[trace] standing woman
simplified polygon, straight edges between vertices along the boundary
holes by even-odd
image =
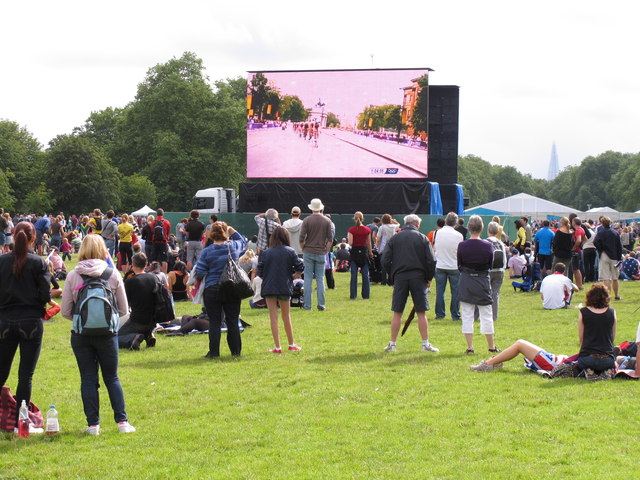
[[[357,295],[358,269],[360,269],[362,277],[362,285],[361,294],[363,299],[369,299],[370,295],[369,263],[368,260],[372,256],[371,235],[371,229],[363,224],[363,213],[358,211],[354,215],[354,219],[355,225],[348,230],[348,242],[351,247],[350,254],[350,269],[351,273],[350,292],[350,299],[356,299]]]
[[[4,233],[5,233],[5,241],[3,246],[0,246],[4,249],[4,253],[9,253],[13,244],[13,235],[14,225],[8,212],[5,212],[3,215],[7,223]]]
[[[578,366],[585,371],[586,378],[592,380],[611,379],[615,362],[615,357],[613,351],[613,342],[616,334],[617,320],[615,310],[609,307],[610,302],[609,289],[602,283],[594,283],[586,295],[586,306],[580,309],[578,317],[578,333],[581,346],[578,358]]]
[[[36,238],[36,232],[32,223],[24,221],[18,223],[14,232],[14,251],[0,257],[0,385],[4,385],[8,378],[16,351],[20,346],[20,359],[16,397],[19,406],[23,400],[29,405],[32,389],[32,379],[39,356],[42,342],[43,330],[42,320],[45,314],[45,304],[50,301],[49,285],[50,281],[49,271],[44,259],[32,253]],[[32,433],[41,433],[33,430]]]
[[[494,328],[492,307],[493,299],[491,293],[491,283],[489,271],[492,267],[493,259],[493,248],[490,241],[479,239],[484,227],[481,217],[473,214],[469,219],[467,226],[470,235],[470,239],[459,242],[457,249],[457,258],[460,275],[458,290],[458,297],[461,306],[462,320],[462,332],[465,337],[467,345],[466,354],[474,354],[473,338],[474,326],[474,313],[477,307],[479,312],[480,324],[480,333],[486,336],[489,352],[499,352],[494,343]]]
[[[123,214],[121,218],[121,222],[117,227],[119,239],[119,244],[118,248],[120,255],[120,267],[121,271],[126,272],[129,270],[133,254],[132,241],[132,235],[134,231],[133,227],[129,222],[129,217],[127,214]]]
[[[204,295],[204,304],[210,320],[209,337],[209,351],[204,358],[220,358],[220,346],[222,315],[223,310],[227,327],[227,342],[232,356],[240,356],[242,347],[240,332],[238,324],[241,304],[240,299],[226,297],[222,294],[219,283],[220,277],[230,255],[236,262],[246,247],[246,243],[243,236],[225,223],[219,221],[212,224],[208,236],[212,243],[202,251],[195,268],[197,278],[202,278],[206,275]]]
[[[573,235],[569,228],[570,223],[568,217],[563,217],[560,221],[560,226],[556,232],[552,242],[553,261],[552,268],[554,271],[556,263],[563,263],[568,266],[571,264],[572,256],[572,249],[574,244]],[[568,267],[567,274],[570,270]]]
[[[51,246],[57,247],[58,251],[61,244],[62,238],[65,231],[65,223],[61,215],[58,215],[55,220],[50,226],[51,240]]]
[[[268,249],[262,252],[258,262],[257,275],[262,278],[261,295],[265,298],[269,312],[271,328],[275,348],[271,349],[271,353],[279,354],[283,352],[280,342],[278,323],[278,304],[280,307],[282,318],[288,341],[288,351],[298,351],[302,348],[295,344],[290,312],[290,303],[293,292],[293,274],[304,272],[304,265],[302,261],[297,255],[294,249],[290,247],[290,239],[289,232],[284,228],[278,225],[270,236]]]
[[[517,248],[520,254],[524,253],[526,241],[526,231],[520,219],[513,221],[517,232],[516,235],[516,239],[513,243],[513,246]]]
[[[376,244],[378,253],[382,256],[383,252],[388,241],[396,232],[399,226],[398,222],[389,215],[385,213],[381,219],[381,224],[378,229],[376,237]],[[385,286],[388,282],[388,273],[382,269],[381,272],[381,284]]]
[[[125,408],[124,394],[118,375],[118,341],[117,334],[105,336],[81,335],[71,330],[71,345],[79,368],[81,380],[81,395],[88,426],[85,431],[90,435],[100,435],[99,398],[99,385],[98,368],[101,368],[104,385],[107,389],[114,414],[120,433],[131,433],[137,430],[129,424]],[[87,235],[83,241],[78,254],[78,264],[67,276],[63,293],[61,313],[64,318],[72,319],[79,289],[83,286],[83,276],[100,277],[109,267],[106,262],[108,252],[101,235]],[[121,275],[116,269],[112,269],[111,274],[108,278],[109,285],[114,293],[120,317],[128,312],[128,303]]]

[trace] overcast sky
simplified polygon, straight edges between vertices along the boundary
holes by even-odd
[[[546,177],[552,144],[555,140],[561,168],[579,163],[585,157],[607,151],[640,152],[640,87],[638,53],[638,25],[640,2],[627,0],[613,2],[540,0],[536,2],[439,0],[402,3],[395,2],[254,0],[240,2],[181,0],[87,2],[83,1],[25,1],[0,3],[0,116],[26,127],[44,145],[57,134],[70,133],[73,127],[81,125],[92,111],[123,106],[134,99],[137,87],[150,67],[191,51],[203,59],[210,80],[246,75],[247,70],[370,68],[384,68],[430,67],[435,70],[429,78],[432,84],[461,86],[459,154],[475,154],[494,164],[511,165],[536,177]]]

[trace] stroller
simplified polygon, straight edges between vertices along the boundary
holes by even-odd
[[[293,291],[290,302],[290,306],[293,307],[303,308],[304,302],[304,279],[295,279],[293,282]]]
[[[380,283],[382,281],[382,277],[381,256],[378,252],[377,249],[373,249],[373,256],[369,258],[369,272],[370,282],[376,283]]]

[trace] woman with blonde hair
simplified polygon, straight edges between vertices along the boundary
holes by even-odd
[[[124,394],[118,375],[118,339],[117,334],[103,336],[91,335],[74,331],[72,326],[71,345],[79,368],[81,380],[81,395],[88,426],[85,431],[90,435],[100,435],[99,398],[98,389],[99,385],[98,368],[102,371],[103,381],[108,392],[115,419],[121,434],[135,432],[135,428],[129,424],[125,408]],[[61,314],[65,318],[72,319],[79,293],[87,277],[102,277],[114,294],[119,314],[124,316],[129,310],[123,281],[118,271],[107,264],[108,251],[102,238],[98,235],[89,235],[84,238],[78,254],[78,264],[67,276],[63,293]]]
[[[360,270],[362,277],[362,285],[361,294],[363,299],[369,299],[370,293],[369,264],[369,259],[372,255],[371,234],[371,229],[363,224],[363,215],[361,211],[356,211],[353,218],[355,225],[348,230],[348,243],[351,247],[350,254],[350,269],[351,273],[350,292],[350,299],[355,300],[357,296],[358,270]]]
[[[118,249],[120,254],[120,267],[121,271],[126,272],[130,267],[133,254],[132,243],[132,236],[135,228],[129,223],[130,216],[124,213],[121,217],[121,221],[117,228],[118,229],[119,243]]]

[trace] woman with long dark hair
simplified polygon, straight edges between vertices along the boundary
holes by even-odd
[[[174,301],[184,301],[189,300],[189,296],[186,284],[189,276],[186,265],[182,261],[178,260],[175,263],[172,271],[167,274],[169,287],[169,291],[171,292]]]
[[[8,378],[16,350],[20,347],[20,359],[16,397],[19,406],[23,400],[29,405],[32,389],[32,379],[38,360],[42,344],[43,328],[42,320],[45,314],[45,305],[51,301],[49,288],[50,280],[49,270],[43,258],[31,253],[36,240],[36,230],[30,222],[18,222],[14,230],[14,248],[13,252],[0,256],[0,385],[4,385]],[[40,433],[33,429],[31,433]]]
[[[290,238],[289,233],[285,228],[278,226],[274,230],[269,239],[269,248],[263,252],[259,258],[257,270],[257,275],[262,278],[261,295],[265,298],[269,312],[271,328],[275,346],[270,352],[278,354],[284,353],[281,345],[278,324],[278,305],[280,306],[281,314],[288,341],[288,351],[298,351],[302,348],[295,344],[290,312],[290,303],[293,292],[293,274],[304,272],[304,265],[302,261],[297,255],[294,249],[290,247]]]

